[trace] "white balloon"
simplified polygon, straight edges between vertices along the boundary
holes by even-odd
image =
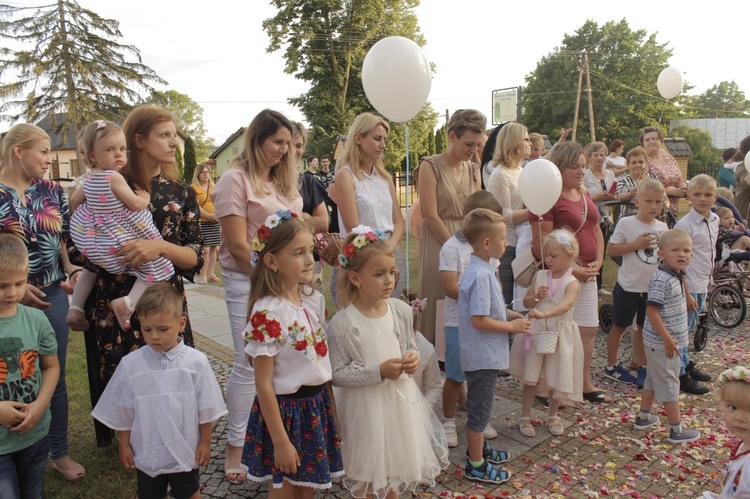
[[[531,161],[523,168],[518,180],[518,186],[519,194],[524,204],[533,214],[540,216],[548,212],[559,199],[562,189],[562,179],[559,169],[550,161],[542,158]]]
[[[666,99],[672,99],[682,92],[684,85],[684,81],[682,73],[678,69],[673,66],[670,66],[661,71],[657,80],[657,87],[661,95]]]
[[[403,123],[415,117],[424,106],[430,91],[431,83],[430,64],[421,48],[413,41],[403,37],[394,36],[382,39],[370,48],[364,60],[362,70],[362,83],[368,99],[378,112],[391,121]]]

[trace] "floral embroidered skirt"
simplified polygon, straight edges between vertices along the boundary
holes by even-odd
[[[301,463],[295,474],[286,474],[277,469],[274,464],[274,447],[256,396],[249,418],[242,458],[242,465],[248,469],[248,479],[258,482],[273,480],[273,488],[281,488],[285,479],[294,485],[323,489],[330,488],[334,477],[344,475],[344,470],[339,437],[334,418],[328,393],[324,387],[318,394],[305,398],[295,398],[283,396],[277,396],[282,422],[292,444],[297,449]]]

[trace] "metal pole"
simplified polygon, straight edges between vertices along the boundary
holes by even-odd
[[[587,84],[588,104],[589,112],[590,128],[591,138],[590,142],[596,142],[595,128],[593,106],[593,99],[591,85],[589,66],[589,61],[587,51],[584,51],[585,57],[585,63]]]
[[[574,117],[572,135],[572,141],[576,140],[578,118],[579,114],[581,94],[582,89],[583,67],[583,55],[581,56],[582,60],[579,63],[579,77],[577,90],[577,94],[574,113]]]

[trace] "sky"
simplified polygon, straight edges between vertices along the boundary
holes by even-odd
[[[695,87],[689,93],[699,94],[722,81],[735,81],[750,98],[750,68],[743,66],[745,31],[741,23],[732,25],[734,19],[747,17],[747,0],[724,0],[700,11],[672,2],[633,0],[626,2],[575,0],[571,2],[540,0],[533,2],[423,0],[417,10],[420,28],[427,42],[424,51],[429,61],[436,65],[428,100],[439,114],[461,108],[476,108],[491,118],[491,90],[522,85],[539,60],[559,46],[564,36],[575,32],[589,18],[600,24],[625,18],[633,30],[643,29],[674,50],[669,63],[683,72],[686,81]],[[124,42],[139,48],[144,63],[168,82],[166,87],[188,95],[203,107],[205,127],[217,146],[241,126],[246,126],[259,111],[269,107],[280,111],[291,119],[306,122],[301,112],[286,101],[308,90],[307,84],[284,72],[283,50],[267,54],[268,38],[262,28],[262,21],[273,16],[276,9],[266,0],[159,1],[149,0],[78,0],[79,4],[104,17],[119,20]],[[40,1],[10,0],[11,5],[40,5]]]

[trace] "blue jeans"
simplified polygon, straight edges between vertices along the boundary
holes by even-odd
[[[696,311],[688,311],[688,323],[689,337],[693,334],[697,324],[698,316],[702,312],[706,297],[706,293],[694,293],[690,292],[691,296],[696,300]],[[684,348],[680,348],[680,353],[682,361],[680,372],[680,376],[686,375],[686,366],[689,364],[688,347]]]
[[[41,440],[30,446],[9,454],[0,455],[0,494],[5,499],[44,499],[44,478],[49,447],[49,437],[45,436]]]
[[[50,457],[55,460],[68,456],[68,396],[65,377],[66,356],[68,341],[69,330],[66,320],[69,304],[68,294],[57,283],[42,290],[47,296],[41,300],[51,304],[50,308],[43,310],[55,332],[58,347],[57,354],[60,366],[60,376],[51,400],[50,408],[51,412],[51,422],[49,434],[49,451]]]

